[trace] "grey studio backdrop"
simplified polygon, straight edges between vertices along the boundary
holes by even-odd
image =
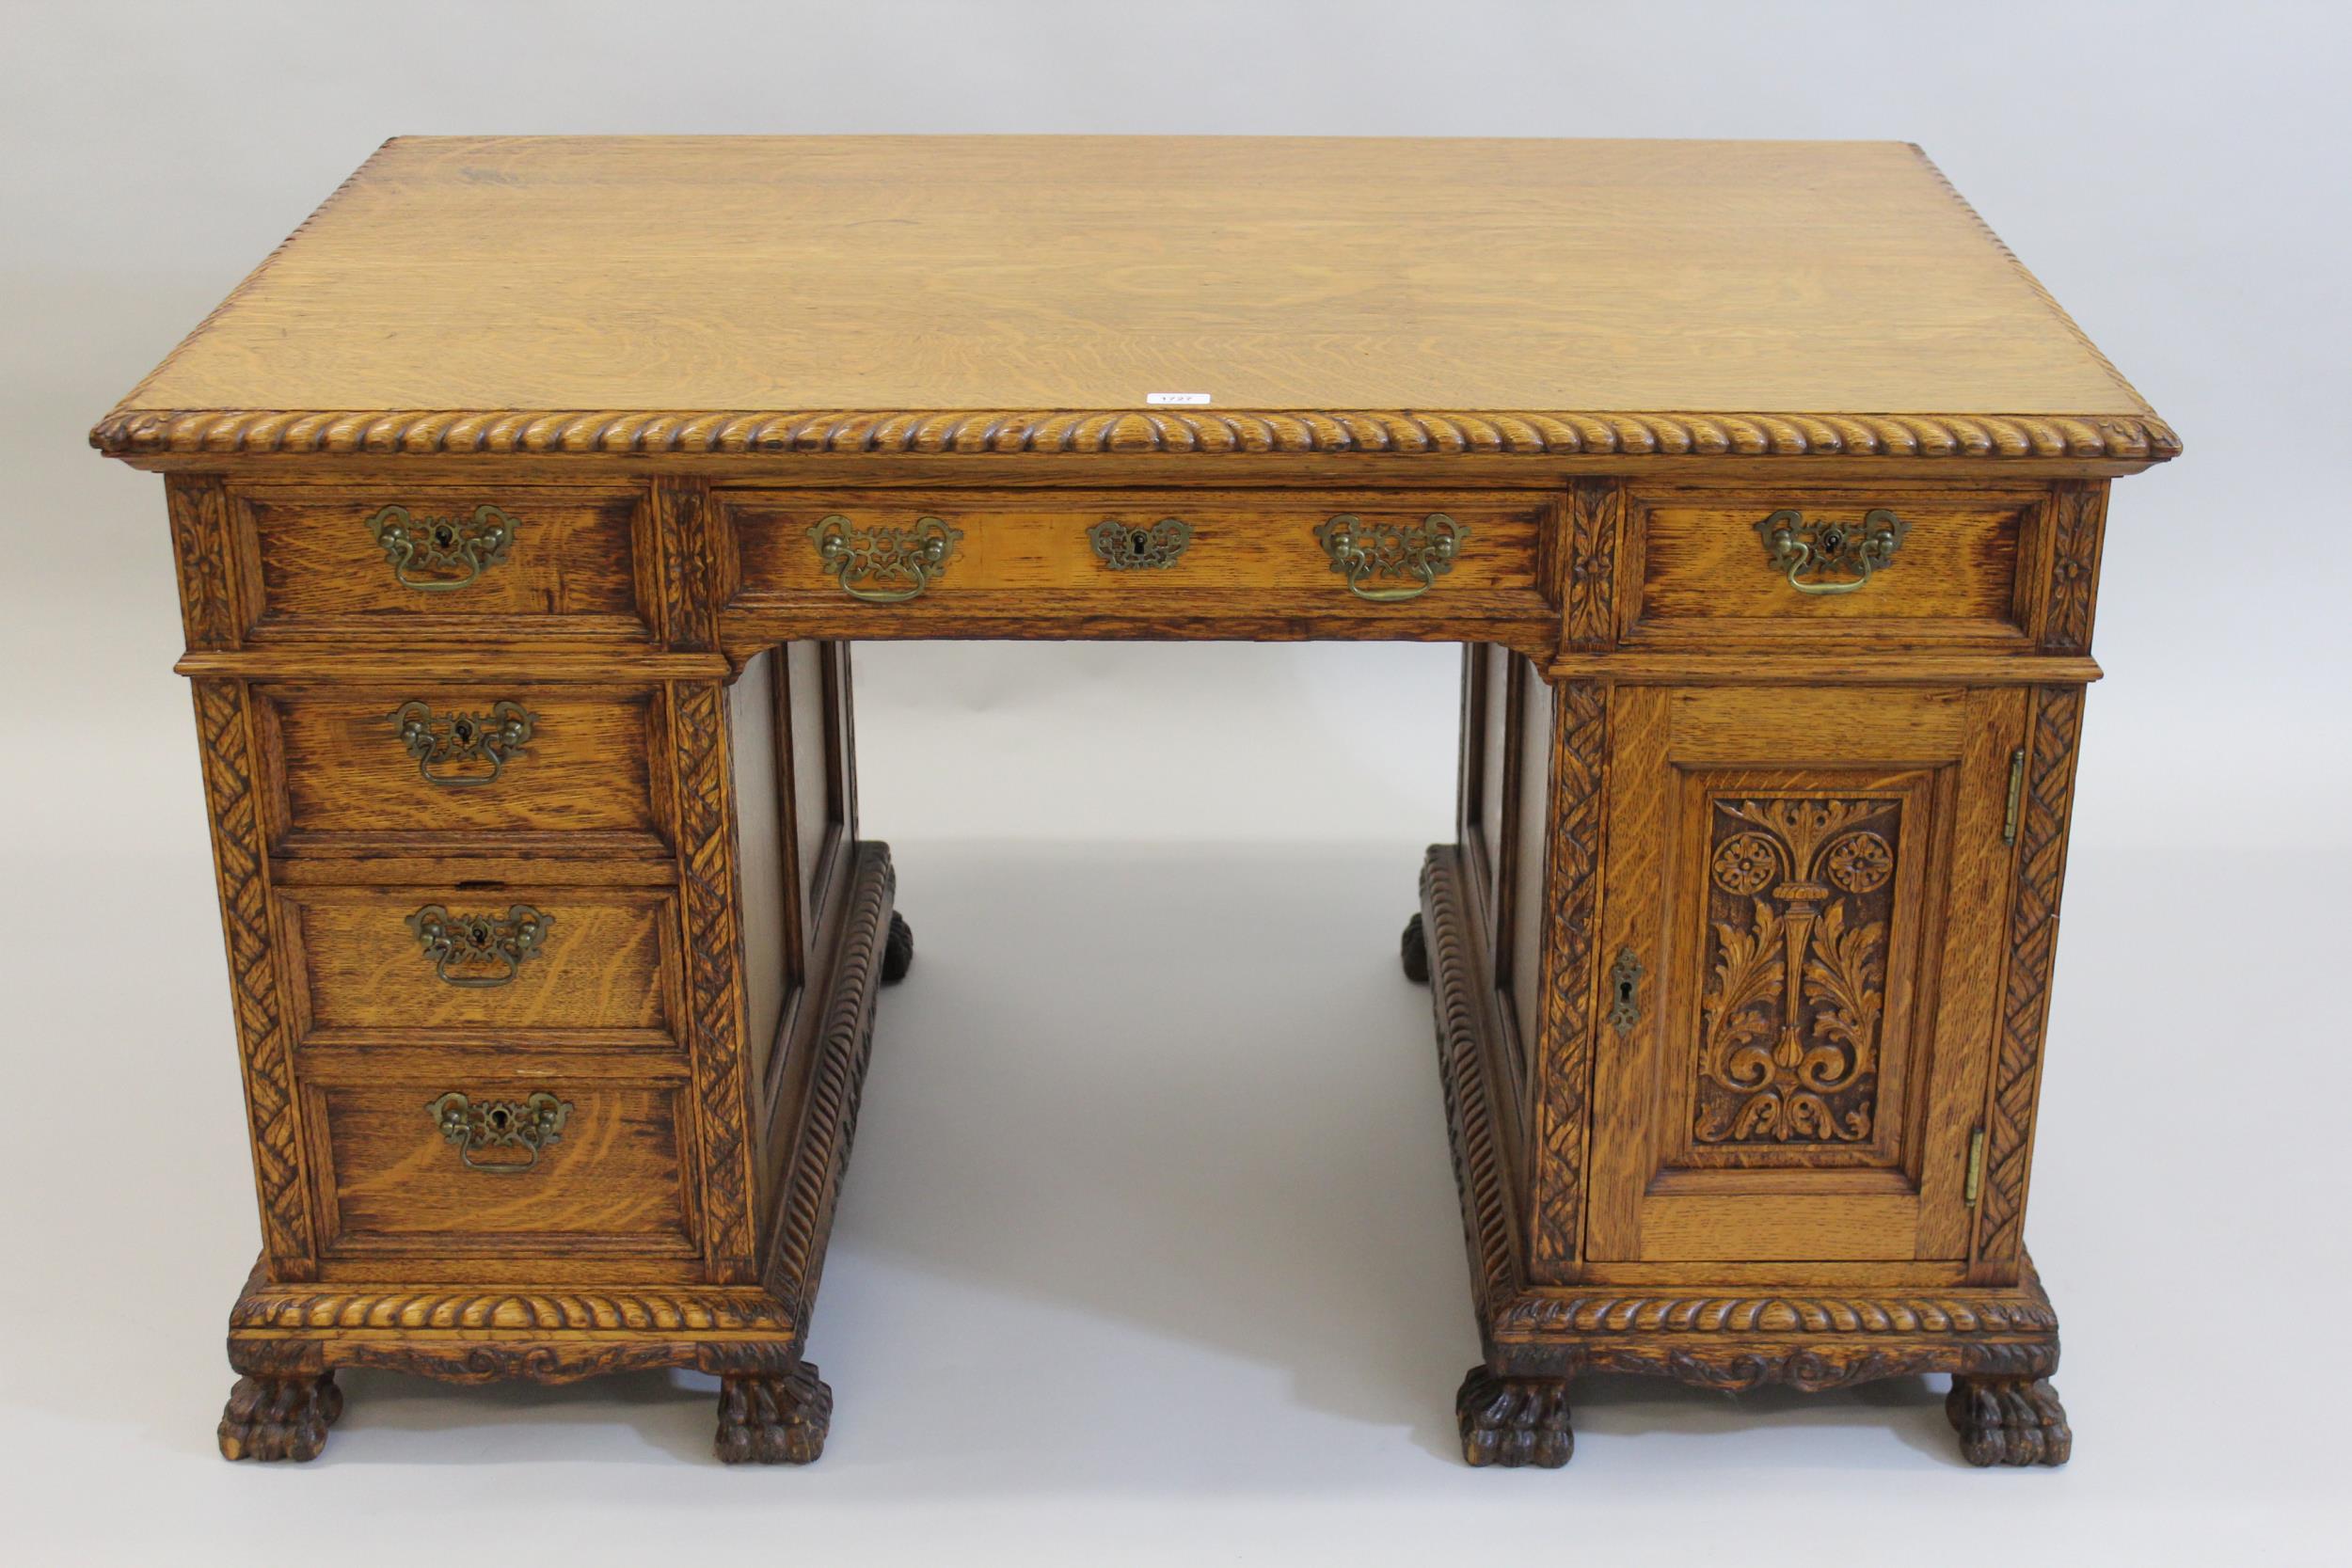
[[[2332,5],[1341,4],[325,5],[9,5],[0,62],[0,444],[7,1066],[16,1113],[0,1148],[8,1267],[0,1270],[0,1554],[17,1561],[243,1561],[266,1538],[348,1561],[406,1559],[519,1528],[565,1562],[679,1549],[804,1551],[811,1560],[1414,1560],[1471,1549],[1663,1561],[1728,1541],[1757,1563],[1863,1549],[1899,1560],[2325,1560],[2345,1376],[2326,1322],[2345,1294],[2343,966],[2352,522],[2344,514],[2347,13]],[[214,1459],[222,1317],[255,1238],[229,1007],[158,482],[89,454],[85,429],[389,134],[560,132],[1167,132],[1916,139],[2185,438],[2186,456],[2116,491],[2083,768],[2031,1231],[2065,1318],[2076,1461],[2048,1475],[1963,1471],[1923,1379],[1823,1397],[1719,1397],[1600,1379],[1579,1400],[1577,1460],[1563,1474],[1473,1474],[1452,1457],[1450,1394],[1475,1348],[1422,994],[1394,967],[1421,847],[1448,832],[1458,655],[1419,646],[861,645],[858,724],[866,831],[895,842],[923,958],[883,1009],[866,1109],[811,1348],[840,1399],[828,1455],[811,1471],[738,1475],[707,1464],[708,1386],[685,1374],[485,1392],[376,1378],[317,1466],[270,1472]]]

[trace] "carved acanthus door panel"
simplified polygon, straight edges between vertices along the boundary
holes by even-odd
[[[1966,1168],[1994,1041],[2010,860],[2005,832],[2011,757],[2023,736],[2021,691],[1828,686],[1818,688],[1623,688],[1615,700],[1602,960],[1611,976],[1597,1044],[1593,1181],[1586,1256],[1595,1262],[1959,1259],[1967,1254]]]

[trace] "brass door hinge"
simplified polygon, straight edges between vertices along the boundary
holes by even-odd
[[[2010,759],[2007,799],[2002,837],[2005,846],[2013,846],[2017,838],[2021,811],[2026,752],[2025,747],[2014,749]]]
[[[1963,1204],[1973,1208],[1978,1202],[1982,1181],[1986,1138],[1984,1131],[1980,1128],[1973,1131],[1970,1139],[1963,1190]]]

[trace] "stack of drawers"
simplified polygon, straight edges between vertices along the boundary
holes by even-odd
[[[247,646],[335,653],[365,677],[259,682],[251,689],[274,889],[272,921],[282,974],[319,1278],[545,1278],[592,1262],[598,1278],[687,1279],[698,1274],[689,1057],[684,1037],[677,876],[660,686],[535,680],[540,655],[583,642],[652,641],[656,629],[638,614],[639,491],[401,492],[375,507],[370,494],[252,487],[232,499],[255,548]]]

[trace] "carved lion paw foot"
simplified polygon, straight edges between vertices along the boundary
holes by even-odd
[[[1465,1459],[1471,1465],[1561,1467],[1568,1462],[1574,1447],[1565,1379],[1503,1377],[1480,1365],[1469,1370],[1457,1395],[1456,1409]]]
[[[1401,958],[1405,974],[1411,982],[1426,984],[1430,979],[1430,966],[1422,916],[1417,912],[1410,917],[1403,931]]]
[[[331,1370],[314,1375],[271,1376],[240,1375],[231,1391],[216,1432],[220,1452],[228,1460],[308,1462],[317,1456],[326,1444],[328,1429],[342,1413],[343,1398]]]
[[[914,956],[914,945],[911,927],[901,915],[894,912],[891,917],[885,942],[880,978],[883,984],[894,984],[904,978],[909,972]]]
[[[2055,1390],[2042,1379],[1955,1376],[1946,1404],[1947,1416],[1961,1437],[1962,1454],[1973,1466],[2064,1465],[2070,1456],[2072,1437],[2065,1412]]]
[[[814,1366],[803,1363],[784,1375],[729,1374],[723,1377],[715,1447],[718,1459],[728,1464],[809,1464],[819,1457],[828,1433],[833,1396]]]

